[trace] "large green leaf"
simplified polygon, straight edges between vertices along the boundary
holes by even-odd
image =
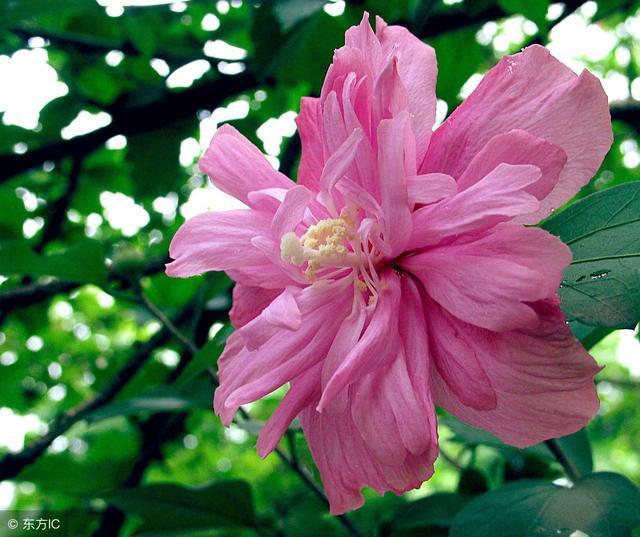
[[[99,409],[87,416],[87,420],[96,421],[118,416],[124,416],[145,413],[174,412],[183,412],[196,409],[210,409],[212,388],[207,384],[206,389],[191,389],[187,392],[182,392],[168,386],[158,387],[133,397],[112,403]]]
[[[208,341],[195,355],[190,362],[177,379],[176,384],[182,387],[191,381],[201,373],[211,368],[215,371],[217,361],[224,348],[227,338],[233,330],[231,325],[226,325],[216,334],[214,338]]]
[[[273,8],[274,14],[280,24],[283,31],[286,32],[288,31],[301,21],[316,13],[322,9],[326,2],[323,0],[277,0]]]
[[[106,250],[103,244],[93,240],[87,239],[77,243],[63,251],[45,255],[39,255],[22,241],[10,241],[0,242],[0,274],[9,275],[50,276],[82,283],[94,283],[102,286],[108,279],[108,270],[105,264]]]
[[[577,320],[586,324],[622,328],[633,328],[640,317],[640,182],[632,182],[593,194],[571,205],[559,214],[548,219],[542,227],[561,238],[571,248],[574,257],[573,262],[565,271],[560,291],[563,310],[569,320]]]
[[[448,416],[441,421],[454,432],[453,440],[473,446],[478,445],[485,445],[504,450],[515,450],[516,448],[508,445],[487,431],[475,428],[451,416]],[[581,474],[591,473],[593,467],[592,454],[588,436],[585,429],[557,439],[559,445]],[[525,451],[540,458],[549,459],[555,458],[548,448],[544,443],[539,443],[526,449]]]
[[[498,0],[498,4],[509,14],[520,14],[532,21],[542,30],[544,30],[547,24],[546,17],[549,5],[549,0]]]
[[[117,507],[129,515],[133,515],[142,519],[144,531],[152,531],[154,535],[177,530],[194,530],[200,528],[229,527],[251,527],[255,525],[255,516],[250,485],[245,481],[237,480],[215,482],[201,487],[186,487],[173,484],[156,484],[127,489],[121,489],[105,492],[99,496],[109,503]]]
[[[470,502],[455,518],[450,533],[451,537],[505,537],[539,535],[545,536],[558,535],[568,536],[578,529],[592,537],[627,537],[632,529],[640,525],[640,492],[636,486],[621,475],[612,473],[594,473],[584,477],[571,488],[560,487],[544,481],[524,480],[507,484]]]
[[[398,513],[392,525],[393,529],[391,536],[396,537],[405,537],[423,535],[428,535],[440,528],[448,528],[455,516],[469,501],[469,497],[455,493],[437,493],[410,503]]]

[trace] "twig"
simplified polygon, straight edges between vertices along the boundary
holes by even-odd
[[[144,304],[147,308],[182,345],[194,355],[198,352],[198,349],[192,341],[186,337],[170,319],[152,302],[143,291],[140,291],[140,295]]]
[[[550,439],[545,441],[545,443],[556,459],[560,463],[568,477],[575,483],[581,478],[581,473],[567,455],[557,439]]]

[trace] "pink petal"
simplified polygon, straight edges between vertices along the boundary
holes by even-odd
[[[516,164],[529,164],[539,167],[542,177],[524,190],[540,200],[544,200],[554,188],[567,161],[566,153],[560,147],[520,130],[514,130],[506,133],[497,135],[490,139],[480,152],[475,156],[458,181],[458,189],[463,190],[480,180],[501,163]],[[534,223],[540,220],[542,214],[539,210],[532,214],[520,217],[519,222]]]
[[[198,215],[184,223],[179,229],[172,240],[169,252],[174,261],[167,265],[167,275],[174,277],[188,277],[208,271],[216,271],[232,269],[238,267],[259,265],[265,262],[263,255],[251,245],[251,239],[269,229],[271,218],[269,214],[257,211],[242,209],[222,212],[210,212]]]
[[[430,336],[431,346],[431,355],[434,360],[437,370],[449,389],[453,392],[464,405],[477,410],[490,410],[496,407],[497,402],[495,393],[488,377],[478,358],[475,343],[463,332],[459,330],[460,322],[439,306],[430,301],[427,311],[428,332]]]
[[[318,408],[319,412],[342,390],[360,378],[395,358],[397,350],[397,324],[400,293],[398,277],[390,271],[384,279],[385,287],[381,292],[370,320],[360,339],[346,355],[325,386]]]
[[[486,228],[520,215],[530,213],[538,209],[539,203],[535,197],[526,192],[526,188],[535,183],[541,177],[539,168],[529,165],[521,165],[499,164],[496,168],[479,181],[457,194],[438,203],[418,209],[413,214],[413,233],[408,247],[413,248],[436,244],[445,238],[474,230]]]
[[[319,186],[320,190],[330,191],[338,181],[344,177],[351,167],[356,156],[359,146],[363,139],[363,134],[361,129],[355,129],[344,142],[327,160],[322,171]]]
[[[233,334],[218,362],[220,383],[215,396],[215,410],[224,418],[234,414],[240,405],[259,399],[308,370],[325,357],[342,322],[349,312],[354,293],[349,286],[338,284],[331,288],[311,286],[301,290],[296,295],[296,303],[302,317],[298,329],[282,328],[273,325],[265,315],[259,316]]]
[[[560,285],[564,269],[571,263],[572,257],[571,250],[561,240],[542,229],[535,227],[525,227],[521,225],[512,223],[504,223],[498,225],[487,233],[473,240],[458,244],[452,244],[447,247],[447,252],[452,255],[465,255],[480,256],[511,261],[538,273],[544,278],[538,283],[541,297],[551,297],[555,295]]]
[[[546,298],[545,276],[537,271],[519,264],[515,260],[486,257],[472,253],[464,253],[444,246],[421,254],[408,257],[402,260],[401,266],[419,278],[429,296],[458,318],[490,330],[503,331],[527,327],[534,328],[538,322],[536,313],[525,303]]]
[[[269,419],[258,436],[256,447],[259,456],[263,458],[273,451],[291,423],[304,408],[312,404],[319,396],[319,379],[321,364],[318,364],[292,381],[289,390]]]
[[[248,192],[269,188],[292,188],[295,184],[284,175],[274,169],[261,152],[232,126],[225,124],[220,127],[215,134],[209,147],[200,161],[200,169],[209,176],[215,186],[243,202],[249,204]]]
[[[393,368],[384,376],[386,385],[384,389],[372,382],[359,381],[351,392],[348,405],[343,412],[331,411],[330,405],[326,412],[318,413],[311,404],[302,411],[300,419],[314,459],[319,469],[323,484],[329,498],[331,513],[335,515],[362,505],[363,500],[359,490],[368,485],[379,493],[390,490],[398,495],[419,486],[433,474],[433,463],[437,453],[436,438],[429,436],[429,424],[435,420],[434,410],[431,406],[430,418],[421,411],[411,423],[403,420],[400,424],[396,416],[404,416],[406,400],[415,399],[415,395],[399,396],[394,390],[400,387],[408,388],[405,375],[403,381],[391,377],[397,371]],[[419,455],[415,455],[405,447],[404,441],[416,448],[419,444],[426,447]],[[413,427],[422,428],[422,438],[414,445]],[[393,445],[396,452],[392,452],[385,445]],[[383,453],[385,461],[379,458],[378,453]],[[404,428],[402,437],[398,427]],[[361,431],[366,431],[366,441]],[[359,405],[364,411],[356,410]],[[358,418],[364,420],[356,424]]]
[[[403,252],[411,233],[412,221],[409,207],[406,182],[405,155],[408,145],[413,143],[412,134],[408,129],[408,115],[406,112],[393,119],[386,119],[381,121],[378,128],[378,165],[380,177],[380,187],[383,215],[385,223],[385,241],[391,248],[391,255],[396,255]]]
[[[234,328],[239,329],[257,316],[281,293],[281,289],[264,289],[260,287],[247,285],[237,282],[233,288],[233,304],[229,313],[229,317]]]
[[[469,163],[493,137],[518,128],[558,146],[565,151],[568,161],[555,187],[543,201],[538,216],[543,217],[567,201],[592,178],[612,143],[612,132],[607,97],[596,77],[585,70],[579,77],[542,47],[534,45],[517,54],[504,57],[499,64],[490,70],[476,89],[435,132],[421,172],[443,172],[459,178]]]
[[[407,177],[407,187],[409,203],[414,204],[430,204],[455,195],[457,191],[457,184],[454,178],[446,174],[438,173],[431,173],[429,174],[411,176]]]
[[[434,50],[409,32],[406,28],[399,26],[387,26],[381,18],[376,17],[376,33],[381,42],[383,54],[389,54],[392,50],[398,56],[398,70],[408,95],[408,110],[411,115],[411,121],[416,140],[417,162],[421,162],[427,150],[432,133],[432,128],[435,120],[436,98],[435,92],[437,73],[436,59]]]
[[[324,163],[323,152],[322,129],[322,112],[319,98],[303,97],[301,100],[300,113],[296,118],[296,122],[301,140],[302,149],[298,173],[299,183],[307,187],[314,192],[317,192],[319,188],[319,179],[321,175]]]
[[[310,191],[305,187],[301,185],[297,185],[288,190],[282,203],[274,215],[271,227],[271,234],[277,242],[286,233],[294,230],[295,228],[302,220],[308,205],[311,203],[313,197]]]
[[[459,322],[459,330],[473,340],[480,360],[497,395],[496,409],[484,411],[468,407],[450,390],[437,374],[435,380],[435,401],[450,412],[473,426],[483,428],[510,444],[524,448],[550,438],[563,436],[581,429],[597,412],[599,403],[593,380],[600,368],[573,336],[555,301],[539,302],[534,307],[541,320],[538,327],[531,331],[519,331],[497,334]]]

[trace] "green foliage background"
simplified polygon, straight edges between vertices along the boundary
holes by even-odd
[[[461,88],[473,74],[486,72],[501,55],[494,42],[513,21],[525,28],[518,42],[508,41],[509,53],[533,42],[547,43],[550,29],[575,11],[616,36],[617,47],[601,60],[585,62],[601,76],[622,75],[639,84],[640,44],[623,28],[640,20],[638,0],[568,1],[558,20],[547,19],[548,0],[482,0],[444,3],[438,0],[351,0],[337,16],[326,13],[323,0],[199,1],[110,11],[90,0],[20,0],[0,2],[0,54],[11,55],[23,48],[45,45],[49,62],[69,91],[44,107],[36,130],[0,124],[0,413],[0,417],[36,415],[42,424],[26,435],[24,448],[0,446],[0,479],[10,483],[13,510],[63,512],[71,535],[292,536],[361,534],[385,536],[566,535],[628,535],[640,522],[640,433],[640,383],[616,358],[620,327],[634,328],[640,315],[640,265],[624,260],[571,268],[562,292],[574,330],[605,368],[597,378],[603,408],[587,429],[559,441],[560,457],[543,444],[521,451],[442,414],[440,431],[442,451],[434,477],[419,490],[400,497],[367,493],[367,505],[344,520],[330,517],[320,496],[302,477],[318,480],[302,434],[293,426],[282,445],[282,453],[260,461],[254,450],[255,433],[283,395],[279,392],[249,407],[251,415],[225,431],[211,409],[215,363],[226,338],[231,282],[223,273],[172,281],[162,273],[170,239],[184,219],[177,208],[203,193],[204,180],[187,148],[201,138],[201,121],[244,107],[232,123],[261,148],[258,127],[299,107],[300,96],[317,94],[334,49],[341,45],[345,29],[361,20],[363,9],[409,28],[436,48],[439,66],[438,95],[451,110],[461,101]],[[616,140],[599,173],[577,198],[596,193],[594,214],[624,222],[615,236],[604,234],[595,219],[586,219],[577,235],[560,214],[545,225],[564,238],[595,232],[588,252],[602,252],[625,237],[626,253],[637,261],[640,239],[637,222],[640,169],[626,154],[637,152],[640,103],[631,99],[611,104]],[[105,209],[104,192],[124,193],[148,213],[148,221],[132,234],[114,226]],[[81,111],[109,113],[111,124],[86,134],[63,140],[60,133]],[[172,72],[198,59],[209,69],[189,87],[168,88],[162,69]],[[300,142],[295,135],[283,137],[277,157],[281,171],[295,177]],[[205,56],[206,43],[217,39],[247,51],[241,61]],[[568,477],[578,482],[573,489],[561,489],[551,482]],[[582,276],[596,280],[572,295]],[[110,51],[122,51],[121,61],[105,61]],[[483,26],[492,30],[489,39],[476,37]],[[113,144],[113,136],[126,136],[126,146]]]

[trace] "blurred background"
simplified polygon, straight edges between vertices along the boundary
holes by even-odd
[[[440,429],[442,453],[433,479],[402,497],[367,494],[367,505],[344,520],[329,517],[323,501],[305,479],[318,480],[303,437],[294,426],[282,443],[282,453],[260,461],[254,450],[255,434],[283,394],[279,392],[249,407],[252,416],[225,430],[211,410],[215,363],[228,333],[231,282],[223,273],[176,281],[163,274],[169,241],[183,220],[205,211],[232,209],[235,202],[209,184],[195,164],[218,126],[228,121],[260,147],[274,167],[295,178],[300,148],[294,121],[302,95],[317,95],[334,49],[342,44],[345,29],[361,20],[363,9],[409,28],[437,50],[439,123],[477,86],[483,74],[503,55],[538,42],[577,72],[586,67],[600,78],[610,101],[616,141],[598,173],[578,196],[640,178],[640,2],[636,0],[565,1],[531,0],[336,0],[199,0],[168,2],[161,0],[3,0],[0,4],[0,414],[0,509],[62,512],[73,518],[73,535],[280,535],[446,535],[454,513],[471,497],[510,480],[525,478],[557,479],[563,472],[544,446],[518,451],[443,414]],[[599,416],[568,444],[580,466],[618,472],[640,481],[640,343],[633,330],[574,329],[604,368],[597,378],[602,407]]]

